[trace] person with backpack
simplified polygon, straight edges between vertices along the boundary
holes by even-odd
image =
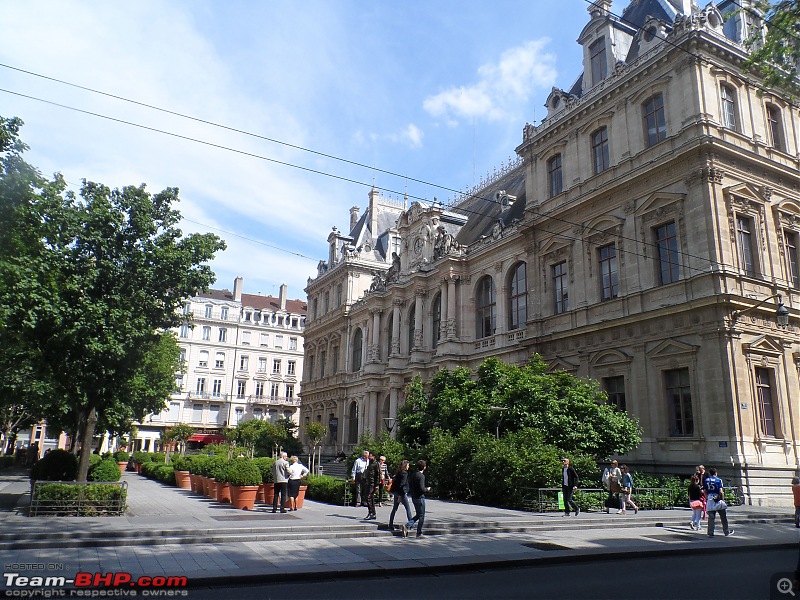
[[[733,534],[734,530],[728,528],[727,512],[727,505],[724,500],[724,492],[723,483],[718,476],[715,468],[709,468],[708,473],[703,486],[707,500],[706,510],[708,515],[708,526],[707,533],[708,537],[714,537],[715,523],[715,516],[719,514],[723,529],[724,534],[726,537]]]

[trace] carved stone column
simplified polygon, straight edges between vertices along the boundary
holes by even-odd
[[[373,326],[372,330],[371,343],[369,347],[369,354],[368,361],[373,363],[380,362],[380,336],[381,310],[376,309],[371,311],[373,319]]]
[[[400,325],[402,300],[393,300],[393,317],[392,328],[391,351],[390,355],[395,356],[400,354]]]
[[[415,311],[415,323],[413,348],[408,350],[421,350],[424,348],[423,337],[423,301],[427,294],[427,290],[423,288],[417,288],[415,291],[416,298]]]
[[[444,341],[447,337],[447,320],[449,315],[448,312],[448,281],[446,277],[442,279],[441,289],[440,310],[439,339]]]
[[[397,415],[398,401],[399,390],[394,387],[390,389],[389,416],[390,419],[396,419]],[[390,423],[392,424],[391,437],[395,439],[398,429],[396,420],[391,420]]]

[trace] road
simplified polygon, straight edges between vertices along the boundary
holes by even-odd
[[[772,549],[644,557],[632,556],[624,561],[594,560],[525,567],[449,573],[416,575],[412,572],[399,576],[239,586],[228,584],[220,587],[191,590],[189,597],[195,599],[257,598],[267,600],[369,599],[373,600],[409,599],[510,600],[514,599],[647,600],[687,600],[715,598],[727,600],[753,600],[773,598],[800,600],[800,589],[794,597],[771,590],[779,575],[793,572],[798,560],[798,550]]]

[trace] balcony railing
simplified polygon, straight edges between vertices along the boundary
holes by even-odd
[[[300,399],[293,397],[262,395],[254,395],[249,397],[250,403],[261,404],[268,404],[287,405],[296,406],[300,404]]]

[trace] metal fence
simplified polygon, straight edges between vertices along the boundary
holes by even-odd
[[[38,481],[32,486],[29,516],[57,515],[62,516],[116,516],[123,515],[126,510],[127,490],[128,486],[127,482],[66,482]]]
[[[543,512],[563,510],[563,507],[559,509],[559,496],[562,492],[562,488],[520,488],[521,502],[525,510],[536,512]],[[669,509],[673,508],[675,499],[673,490],[669,488],[658,488],[634,487],[632,495],[636,503],[640,508],[651,509]],[[581,488],[574,493],[574,500],[583,511],[600,510],[606,510],[606,500],[610,494],[607,490],[600,488]]]

